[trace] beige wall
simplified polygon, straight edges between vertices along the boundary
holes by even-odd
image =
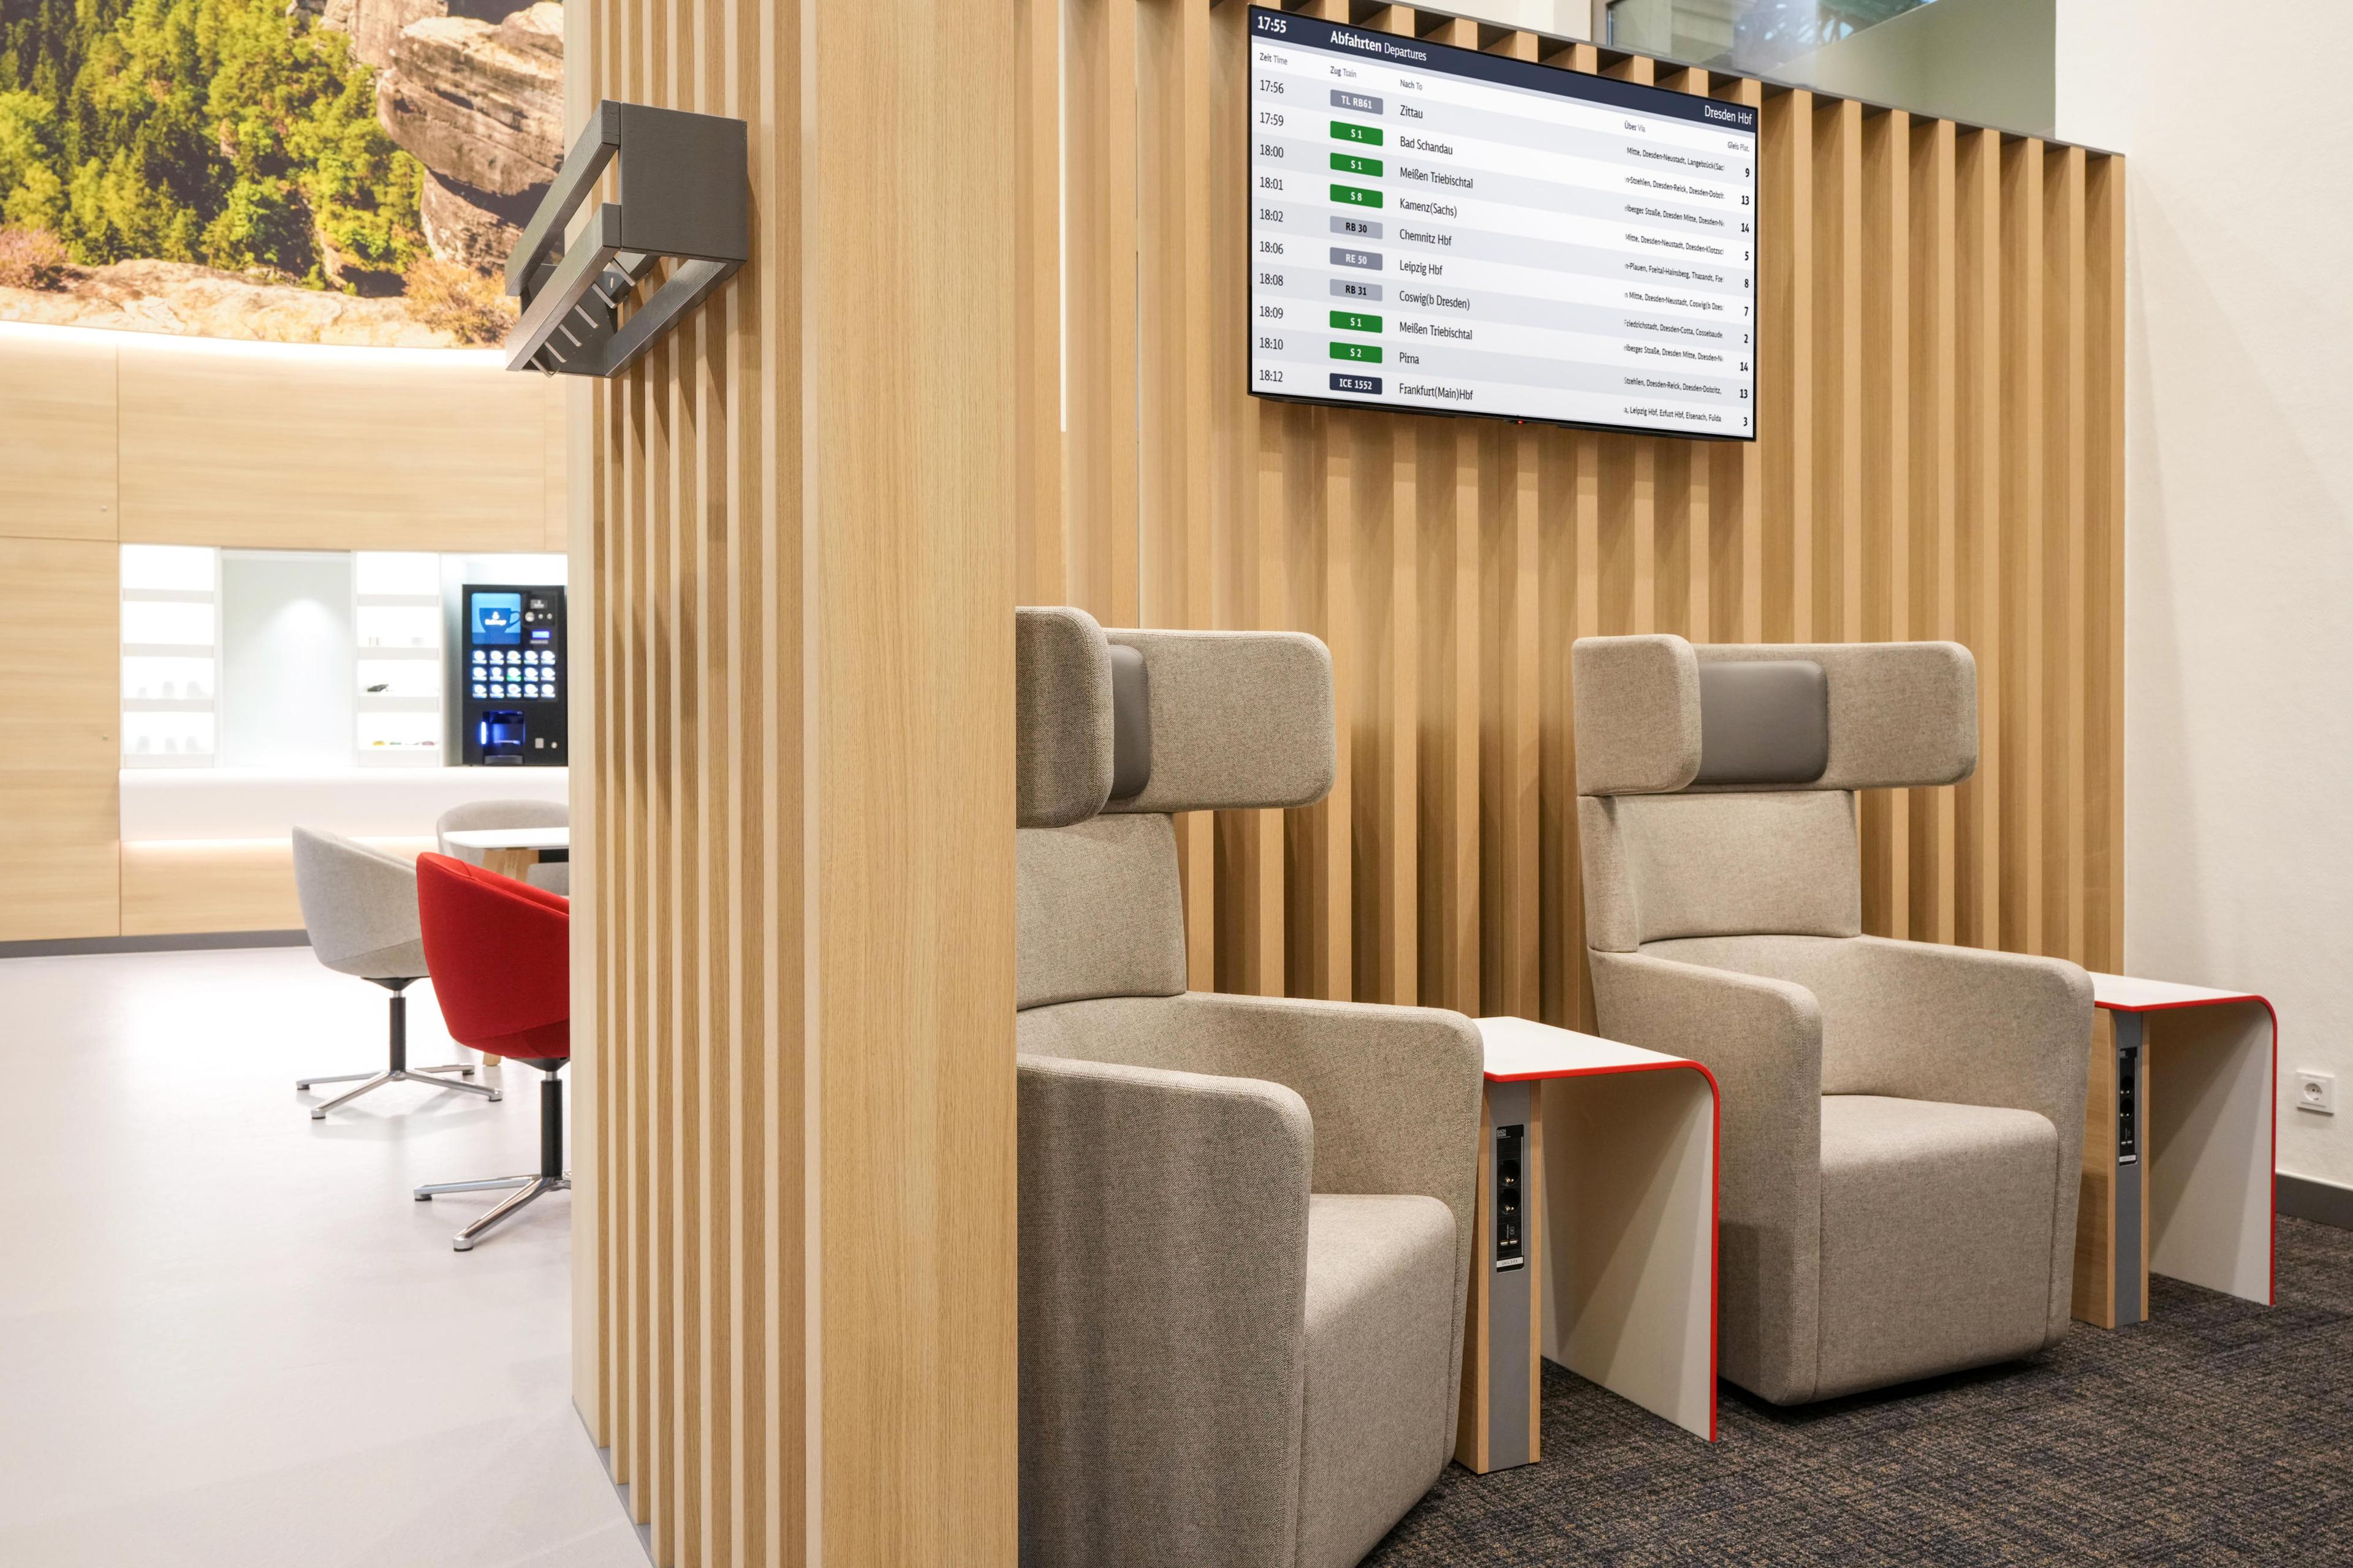
[[[561,387],[540,377],[507,374],[490,354],[188,342],[125,333],[0,324],[0,720],[9,738],[0,768],[0,942],[290,926],[292,886],[285,858],[229,849],[122,856],[118,847],[118,548],[122,542],[343,550],[562,551],[566,547]]]
[[[2128,152],[2126,964],[2134,973],[2263,991],[2279,1007],[2284,1092],[2299,1067],[2332,1071],[2353,1096],[2353,313],[2343,280],[2353,229],[2346,174],[2353,140],[2337,95],[2284,83],[2276,67],[2283,47],[2313,63],[2353,58],[2353,7],[2251,0],[2230,13],[2232,46],[2209,0],[2065,0],[2059,34],[2059,132]],[[2353,1186],[2353,1102],[2331,1119],[2295,1111],[2283,1092],[2278,1163],[2283,1171]]]

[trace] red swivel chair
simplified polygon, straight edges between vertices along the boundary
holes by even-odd
[[[571,1188],[564,1160],[563,1088],[558,1071],[569,1058],[569,899],[448,857],[427,852],[417,858],[417,879],[423,946],[441,1009],[452,1037],[480,1051],[525,1062],[541,1070],[542,1165],[535,1174],[418,1186],[414,1197],[425,1202],[440,1194],[520,1188],[459,1234],[452,1246],[460,1252],[545,1193]]]

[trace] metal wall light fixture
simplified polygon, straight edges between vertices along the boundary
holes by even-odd
[[[748,142],[743,121],[605,100],[597,106],[511,257],[506,291],[521,300],[521,317],[505,342],[508,370],[609,377],[625,370],[748,258]],[[576,226],[573,222],[606,169],[618,159],[617,201],[596,205]],[[668,259],[673,266],[649,297],[632,304],[641,285]]]

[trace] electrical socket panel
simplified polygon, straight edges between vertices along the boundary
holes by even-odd
[[[2336,1111],[2336,1079],[2334,1074],[2316,1071],[2299,1070],[2296,1074],[2296,1102],[2298,1110],[2323,1115],[2334,1115]]]

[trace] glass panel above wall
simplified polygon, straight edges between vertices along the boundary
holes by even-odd
[[[1447,7],[1444,13],[1501,26],[1534,32],[1554,39],[1590,39],[1595,7],[1589,0],[1462,0]]]
[[[2055,120],[2056,0],[1610,0],[1606,21],[1609,47],[2027,134],[2048,135]]]

